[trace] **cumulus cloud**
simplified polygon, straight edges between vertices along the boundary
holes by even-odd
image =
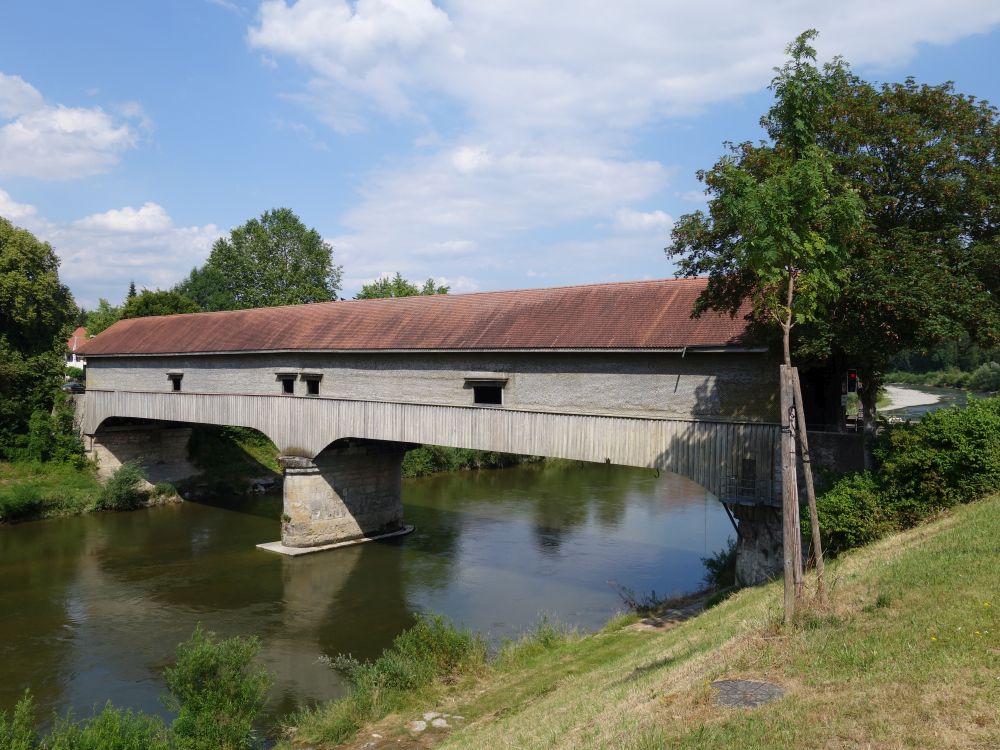
[[[162,206],[152,202],[146,202],[139,210],[129,206],[119,209],[111,209],[106,212],[91,215],[76,221],[75,225],[84,229],[103,230],[114,232],[141,233],[145,234],[162,232],[171,228],[172,224],[171,220]]]
[[[147,129],[150,123],[136,103],[122,105],[120,116],[116,118],[99,107],[73,107],[47,103],[39,91],[18,76],[0,73],[0,175],[30,177],[46,180],[68,180],[105,172],[118,162],[122,153],[137,146],[140,132],[128,120],[138,119],[140,128]]]
[[[37,214],[37,210],[35,206],[16,202],[6,191],[0,189],[0,217],[6,218],[14,224],[18,224],[26,219],[29,219]]]
[[[673,224],[673,218],[661,210],[657,210],[650,212],[642,212],[629,209],[621,209],[616,213],[614,224],[616,229],[626,232],[647,232],[653,230],[668,230]]]
[[[50,243],[61,260],[60,276],[69,285],[79,305],[92,308],[102,296],[117,305],[133,279],[139,288],[168,288],[184,278],[193,267],[204,262],[214,241],[223,234],[215,225],[176,227],[164,207],[149,201],[139,208],[125,207],[95,214],[70,222],[51,221],[40,215],[34,206],[16,203],[6,191],[0,190],[0,214],[31,231],[40,239]]]
[[[805,28],[820,28],[820,52],[836,51],[857,65],[885,65],[909,59],[921,43],[947,43],[1000,22],[1000,6],[992,0],[959,0],[946,4],[924,0],[888,0],[874,5],[866,0],[821,4],[805,0],[749,6],[742,0],[708,0],[699,4],[681,0],[579,0],[539,3],[528,0],[447,0],[438,7],[428,0],[268,0],[261,5],[259,20],[249,30],[249,43],[266,54],[295,58],[319,79],[392,115],[419,110],[420,95],[432,91],[455,99],[482,128],[492,132],[561,130],[603,134],[633,128],[657,117],[690,111],[758,89],[768,82],[786,44]]]

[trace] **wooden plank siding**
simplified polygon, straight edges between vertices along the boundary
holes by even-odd
[[[741,484],[757,502],[772,502],[780,427],[768,422],[737,422],[546,412],[504,407],[456,406],[329,398],[290,398],[266,395],[156,392],[89,389],[82,399],[81,422],[84,433],[94,435],[106,419],[116,417],[251,427],[267,435],[283,454],[314,458],[333,442],[347,437],[506,452],[658,469],[687,476],[722,499],[735,484]]]

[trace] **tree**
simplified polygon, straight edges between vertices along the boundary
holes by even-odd
[[[919,85],[912,80],[875,86],[852,75],[843,75],[836,96],[819,109],[817,130],[821,141],[832,154],[836,171],[851,181],[865,201],[864,231],[851,245],[841,297],[824,318],[813,322],[799,341],[803,354],[818,359],[828,357],[858,368],[863,384],[861,395],[866,431],[874,431],[876,396],[892,357],[906,350],[929,352],[945,342],[967,340],[989,349],[1000,342],[1000,121],[996,107],[956,92],[952,83],[937,86]]]
[[[136,287],[133,279],[129,285],[127,296],[127,300],[132,300],[137,294]]]
[[[176,291],[152,291],[144,289],[141,293],[128,299],[126,303],[121,309],[121,319],[200,312],[201,309],[197,303],[188,297]]]
[[[10,455],[16,436],[25,434],[29,418],[33,411],[51,409],[54,391],[62,380],[67,338],[77,311],[68,288],[61,283],[58,274],[59,261],[50,245],[40,241],[27,231],[16,227],[7,220],[0,217],[0,455]]]
[[[393,278],[383,277],[369,284],[364,285],[354,299],[363,299],[386,298],[416,296],[428,296],[449,293],[449,286],[437,285],[433,278],[428,278],[422,287],[405,280],[398,271]]]
[[[729,151],[711,170],[697,173],[711,197],[707,216],[701,210],[681,217],[673,230],[668,255],[683,256],[678,264],[681,273],[688,276],[709,275],[707,289],[699,300],[698,313],[710,308],[729,310],[733,315],[748,298],[757,322],[774,321],[781,329],[785,364],[791,367],[791,331],[800,323],[818,319],[839,295],[848,244],[861,222],[860,200],[847,181],[835,173],[829,154],[816,142],[815,124],[818,105],[831,97],[841,73],[837,64],[822,72],[815,67],[815,51],[808,45],[817,32],[807,30],[787,48],[790,59],[774,78],[775,103],[764,121],[770,125],[771,144],[755,146],[748,143],[729,146]]]
[[[334,300],[340,287],[341,268],[332,262],[332,247],[324,241],[315,229],[308,229],[292,211],[284,207],[265,212],[259,219],[252,219],[231,231],[229,238],[220,238],[214,245],[206,264],[200,269],[194,269],[188,279],[177,286],[175,290],[193,299],[205,309],[243,309]]]
[[[102,332],[122,318],[122,308],[112,306],[106,298],[100,298],[97,309],[88,312],[84,325],[89,336],[95,336]]]

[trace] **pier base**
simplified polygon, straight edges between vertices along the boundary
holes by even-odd
[[[335,443],[313,459],[285,455],[279,459],[284,468],[284,508],[281,531],[281,544],[287,548],[318,548],[393,534],[404,529],[401,496],[401,464],[406,445],[391,442],[346,440]]]

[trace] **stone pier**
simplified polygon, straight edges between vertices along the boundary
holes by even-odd
[[[741,586],[749,586],[760,585],[783,575],[783,527],[780,507],[759,504],[757,505],[734,505],[732,511],[738,522],[738,537],[736,549],[736,583]]]
[[[405,532],[401,494],[401,466],[403,454],[409,446],[404,444],[369,440],[343,440],[335,443],[312,459],[286,455],[279,459],[284,468],[282,536],[280,545],[260,545],[268,549],[291,554],[298,550],[313,550]]]

